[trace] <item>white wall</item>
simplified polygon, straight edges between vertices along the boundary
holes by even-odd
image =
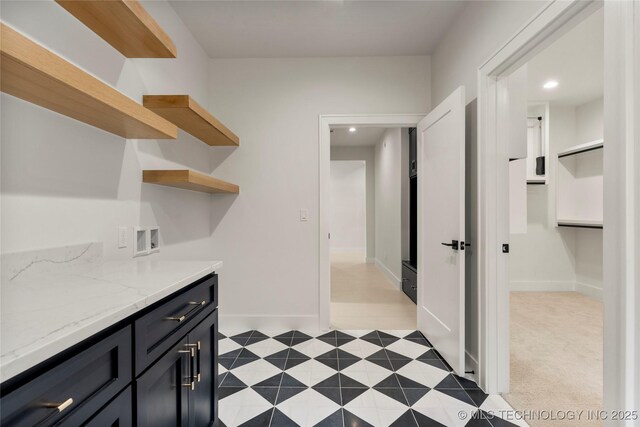
[[[212,164],[216,174],[240,184],[242,192],[233,203],[215,197],[212,201],[212,256],[225,260],[225,279],[220,286],[221,317],[226,327],[317,327],[319,290],[318,191],[318,117],[322,114],[405,113],[429,111],[429,57],[390,57],[383,58],[232,59],[215,59],[210,61],[210,111],[241,136],[241,146],[235,151],[211,150]],[[309,208],[309,222],[299,222],[299,208]]]
[[[534,1],[473,1],[468,3],[439,43],[432,55],[432,67],[431,80],[432,94],[431,103],[435,106],[444,99],[460,85],[465,85],[467,102],[477,97],[477,71],[480,65],[494,53],[528,21],[539,10],[544,6],[546,2]]]
[[[364,261],[366,250],[366,191],[366,167],[364,161],[331,161],[330,174],[330,209],[331,213],[330,222],[331,237],[330,245],[332,253],[352,253],[361,254]]]
[[[555,227],[556,181],[556,161],[552,160],[550,164],[549,180],[548,185],[527,185],[527,232],[523,234],[512,234],[510,239],[511,247],[509,260],[510,264],[510,277],[512,290],[572,290],[575,285],[575,234],[577,230]],[[550,158],[555,159],[557,152],[576,144],[576,117],[574,108],[551,105],[548,122]]]
[[[398,128],[386,130],[381,139],[375,146],[375,209],[376,221],[375,244],[376,263],[395,286],[401,286],[402,270],[402,182],[403,178],[402,157],[402,130]]]
[[[372,263],[375,261],[375,156],[374,145],[369,146],[332,146],[330,152],[331,160],[359,160],[365,162],[366,185],[366,261]]]
[[[603,280],[603,231],[596,229],[577,229],[575,244],[575,261],[577,289],[598,298],[602,298]],[[575,143],[579,144],[603,138],[604,121],[603,116],[603,99],[599,98],[576,108],[576,117],[577,137]]]
[[[209,173],[211,148],[181,131],[177,140],[127,140],[60,115],[8,95],[1,94],[2,202],[2,252],[11,252],[97,241],[105,242],[105,256],[113,258],[132,257],[132,226],[159,224],[161,231],[161,252],[151,257],[192,258],[210,258],[210,195],[141,184],[142,168],[189,167]],[[2,1],[1,20],[57,53],[139,102],[146,93],[188,93],[205,106],[208,102],[208,58],[168,3],[161,1],[144,2],[144,6],[172,38],[178,49],[178,59],[127,59],[53,1],[23,2]],[[129,227],[129,247],[117,250],[117,228],[121,224]]]

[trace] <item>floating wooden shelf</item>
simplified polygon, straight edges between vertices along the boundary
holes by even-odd
[[[143,170],[143,182],[202,192],[213,193],[220,193],[239,194],[239,186],[212,177],[206,174],[189,170]]]
[[[211,146],[239,146],[239,138],[231,131],[196,102],[188,95],[143,95],[143,105],[163,117],[170,121],[182,129]]]
[[[1,34],[0,41],[1,60],[0,83],[1,91],[125,138],[142,139],[169,139],[177,137],[177,128],[171,123],[72,64],[5,25],[0,23]]]
[[[175,58],[177,54],[177,49],[170,38],[147,12],[137,0],[57,0],[55,1],[125,56],[129,58]]]

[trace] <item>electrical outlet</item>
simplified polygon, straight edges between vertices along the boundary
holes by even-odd
[[[306,222],[308,221],[309,213],[308,209],[304,209],[304,208],[300,210],[300,221],[302,222]]]
[[[128,238],[127,227],[125,226],[120,226],[118,229],[118,248],[126,248],[127,246]]]

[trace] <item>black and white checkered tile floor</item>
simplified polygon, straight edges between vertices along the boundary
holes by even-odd
[[[418,331],[332,331],[315,337],[311,334],[295,331],[280,333],[264,333],[257,330],[228,336],[221,334],[219,342],[220,365],[219,369],[220,391],[219,416],[222,426],[272,426],[276,427],[315,426],[329,427],[440,426],[480,426],[493,427],[515,425],[494,415],[510,408],[500,396],[488,396],[471,381],[454,375],[427,340]]]

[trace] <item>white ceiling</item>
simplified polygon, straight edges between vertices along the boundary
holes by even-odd
[[[529,101],[544,101],[564,105],[579,105],[602,96],[603,92],[604,42],[604,32],[603,11],[600,9],[531,60],[528,65],[529,95]],[[547,80],[557,80],[559,84],[554,90],[545,90],[542,86]]]
[[[368,127],[363,128],[357,128],[356,132],[350,133],[347,128],[337,128],[333,129],[330,138],[330,142],[331,146],[374,146],[381,138],[386,128]]]
[[[208,1],[172,0],[171,4],[198,41],[212,58],[251,58],[379,56],[429,55],[464,5],[464,1],[311,1]]]

